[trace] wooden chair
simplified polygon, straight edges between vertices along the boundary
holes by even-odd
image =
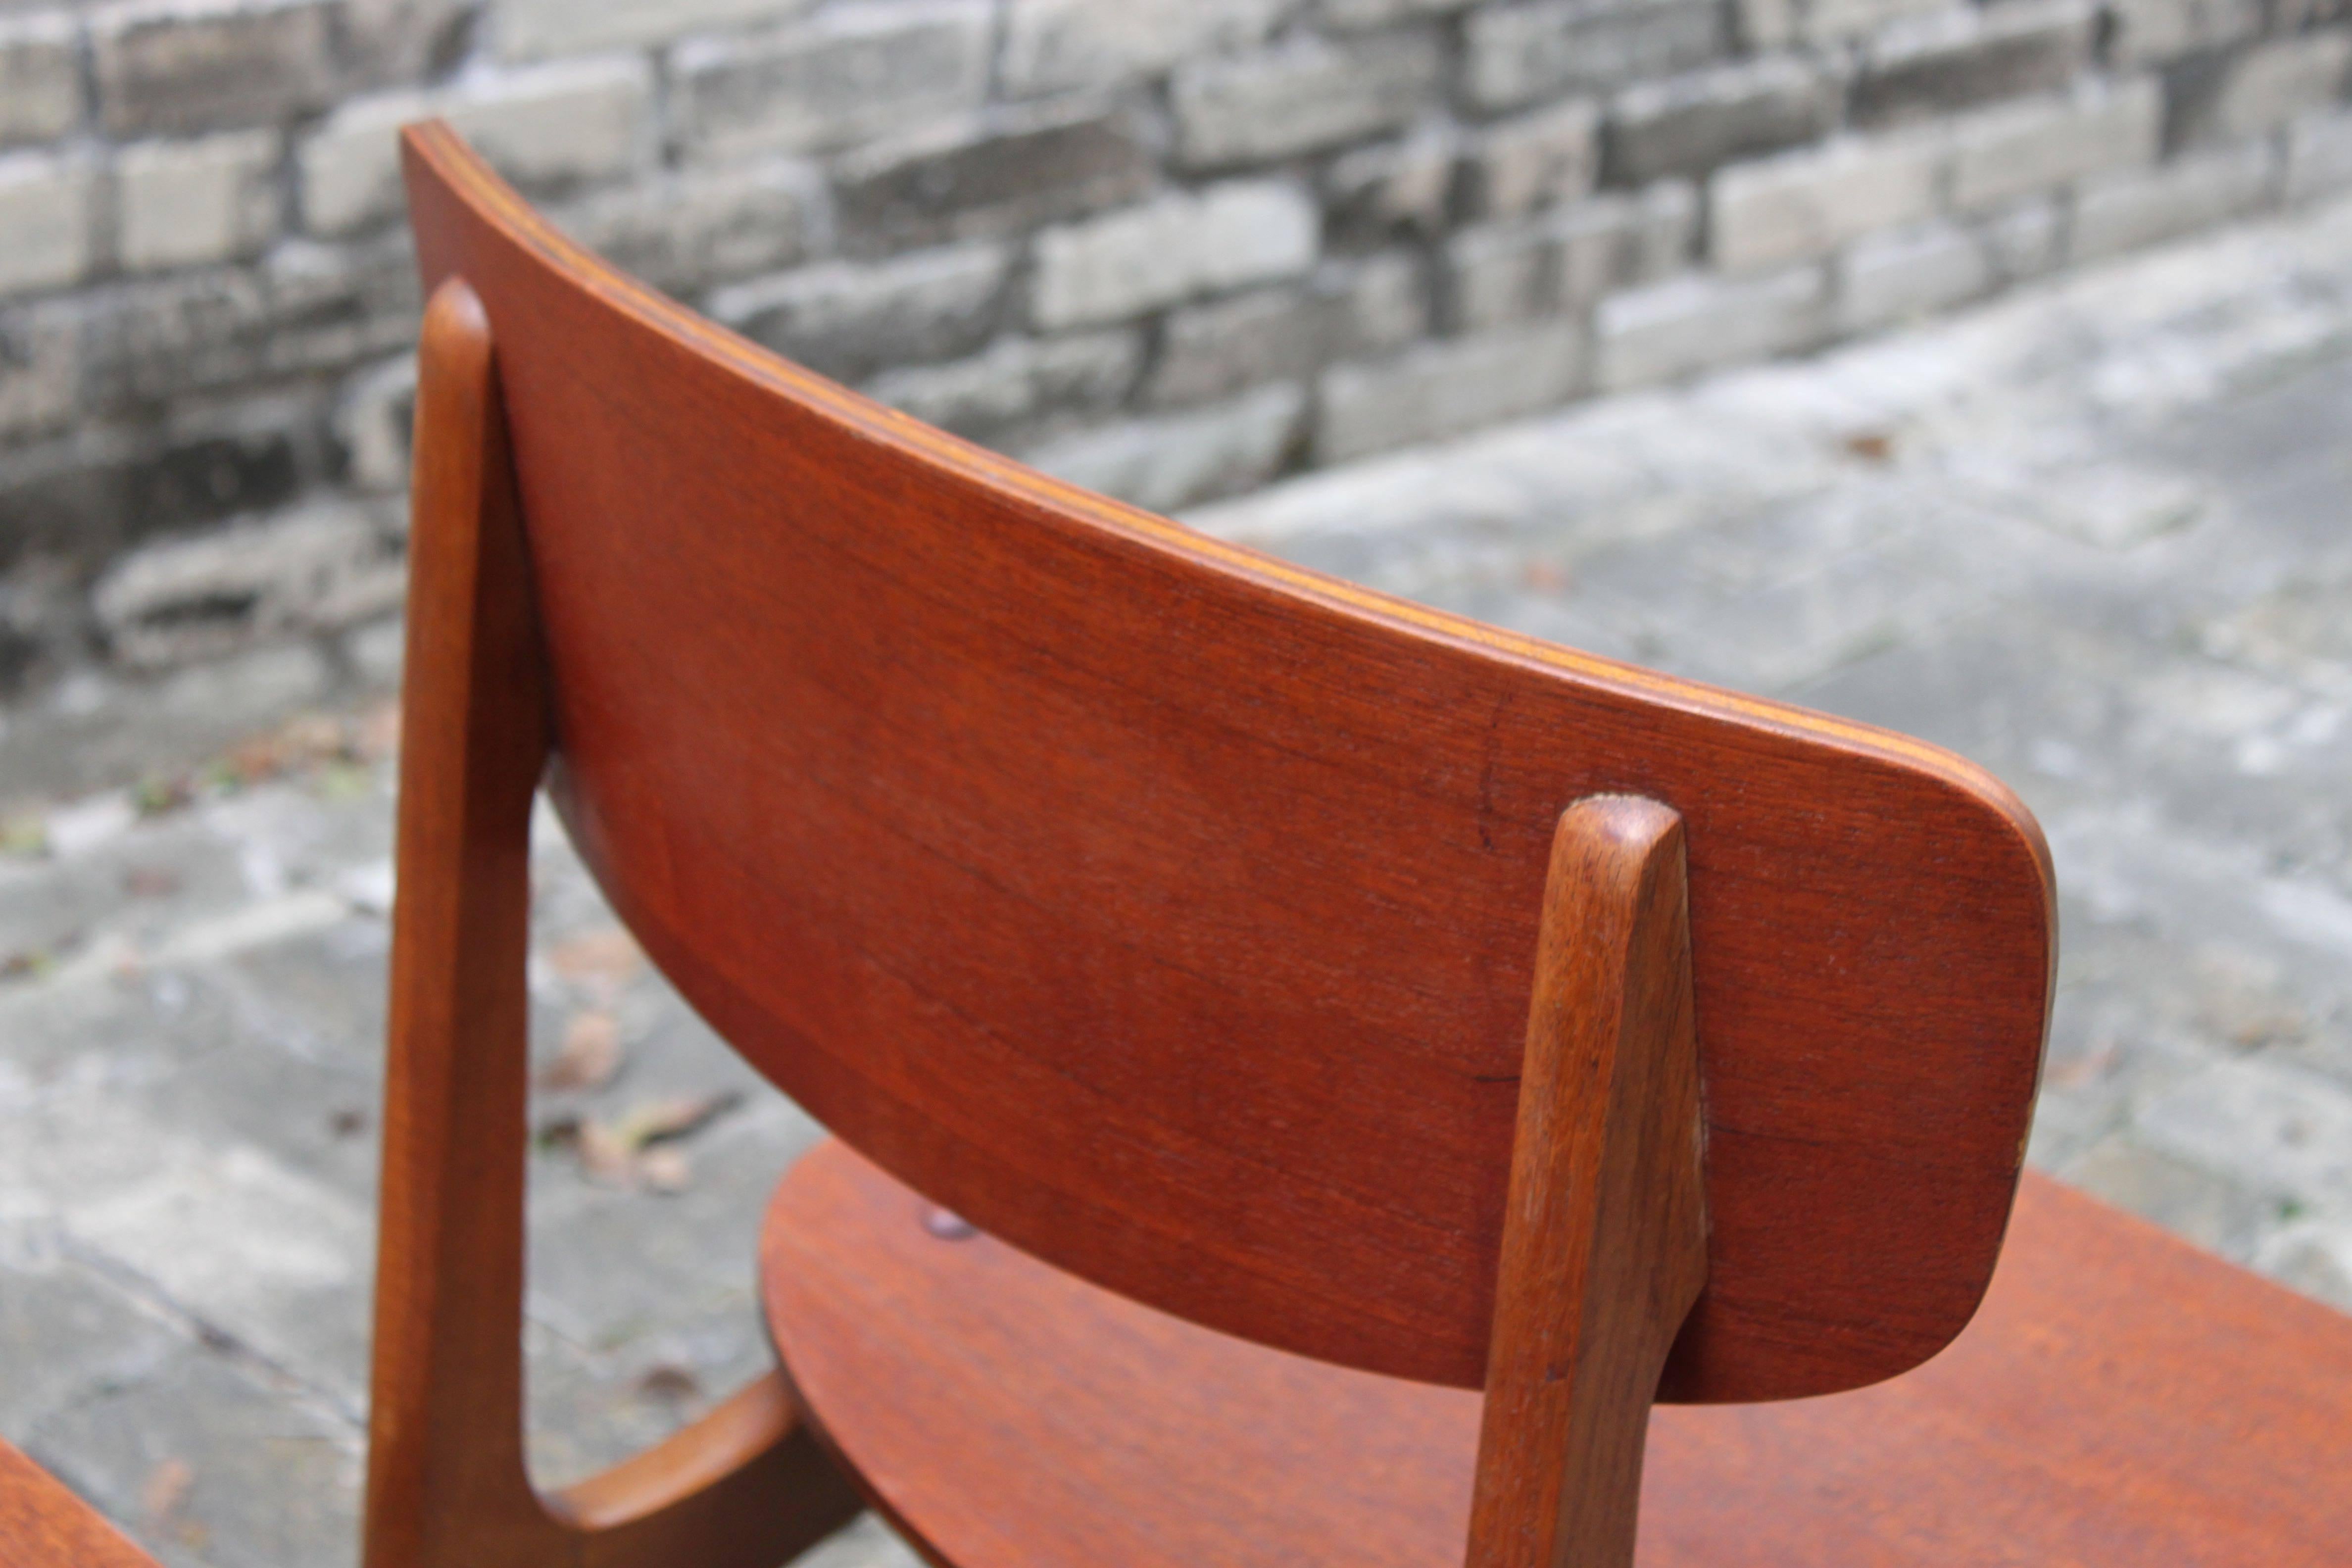
[[[926,427],[758,350],[614,272],[536,216],[442,125],[406,133],[407,175],[425,284],[368,1541],[370,1568],[776,1561],[870,1501],[936,1562],[969,1568],[1451,1564],[2338,1564],[2352,1561],[2352,1323],[2035,1179],[2019,1180],[2055,951],[2047,851],[2023,807],[1966,762],[1902,737],[1613,664],[1328,580],[1059,483]],[[783,1375],[615,1475],[541,1501],[523,1476],[519,1409],[527,821],[542,773],[580,851],[659,967],[748,1058],[841,1136],[795,1166],[772,1200],[760,1265]]]

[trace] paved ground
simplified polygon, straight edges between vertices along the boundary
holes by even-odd
[[[2352,205],[2146,258],[1978,314],[1810,362],[1618,402],[1299,482],[1194,520],[1331,570],[1584,646],[1897,726],[1960,748],[2016,783],[2050,828],[2064,892],[2062,988],[2034,1159],[2209,1246],[2352,1309]],[[145,784],[18,818],[0,863],[0,1430],[181,1564],[334,1564],[351,1561],[360,1433],[388,866],[389,729],[380,710],[303,721],[186,773],[114,726],[103,765],[47,757],[40,781],[148,769]],[[761,1364],[747,1244],[761,1195],[814,1129],[735,1063],[640,963],[553,832],[541,838],[534,993],[544,1146],[532,1165],[530,1440],[543,1479],[575,1476],[667,1430]],[[869,1521],[824,1550],[835,1568],[907,1560]],[[690,1110],[712,1114],[634,1161],[582,1159]],[[16,735],[70,736],[54,715],[26,715]]]

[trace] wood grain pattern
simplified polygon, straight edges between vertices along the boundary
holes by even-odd
[[[641,1568],[690,1562],[701,1568],[767,1568],[846,1521],[856,1498],[795,1418],[778,1383],[759,1384],[647,1455],[546,1503],[532,1491],[523,1460],[521,1353],[527,1077],[525,967],[530,809],[548,748],[545,690],[488,326],[478,299],[459,281],[433,293],[420,350],[383,1169],[363,1560],[369,1568]]]
[[[966,1568],[1281,1568],[1335,1562],[1359,1568],[1441,1568],[1463,1563],[1481,1413],[1478,1394],[1352,1372],[1201,1330],[1076,1280],[985,1236],[945,1243],[923,1229],[926,1202],[837,1142],[808,1155],[777,1192],[764,1232],[763,1273],[771,1328],[796,1385],[885,1509],[933,1558]],[[1945,1353],[1893,1382],[1827,1398],[1742,1406],[1659,1407],[1652,1414],[1637,1562],[1654,1568],[2342,1568],[2352,1553],[2352,1321],[2183,1246],[2147,1226],[2030,1173],[2022,1184],[2009,1243],[1981,1312]]]
[[[1929,1355],[1965,1322],[1993,1266],[2019,1164],[2046,1017],[2053,945],[2047,855],[2031,818],[1996,782],[1957,758],[1900,737],[1633,669],[1349,587],[1060,484],[896,415],[743,342],[605,268],[542,223],[439,125],[407,133],[411,205],[428,286],[462,273],[494,324],[552,693],[556,796],[575,840],[625,920],[694,1005],[768,1076],[877,1162],[991,1231],[1097,1282],[1226,1331],[1365,1368],[1474,1387],[1485,1377],[1527,1004],[1551,826],[1570,801],[1612,791],[1659,799],[1684,816],[1707,1129],[1708,1281],[1664,1373],[1664,1397],[1718,1401],[1821,1393],[1884,1378]]]
[[[1528,1023],[1469,1533],[1470,1568],[1631,1568],[1648,1417],[1665,1357],[1706,1278],[1706,1247],[1698,1066],[1693,1011],[1685,845],[1679,817],[1653,801],[1606,795],[1580,802],[1561,816],[1549,864]]]
[[[6,1568],[155,1568],[154,1560],[136,1547],[110,1522],[16,1448],[0,1440],[0,1564]]]

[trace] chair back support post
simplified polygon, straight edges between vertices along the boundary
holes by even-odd
[[[655,1448],[544,1501],[531,1487],[524,1457],[521,1357],[528,1096],[526,958],[530,906],[529,841],[532,799],[551,744],[542,660],[488,316],[472,289],[452,278],[433,293],[420,350],[375,1325],[363,1557],[365,1568],[635,1568],[688,1561],[713,1568],[772,1568],[845,1522],[858,1508],[854,1489],[817,1446],[772,1373]]]
[[[1519,1095],[1470,1526],[1468,1568],[1632,1568],[1647,1418],[1668,1353],[1706,1278],[1703,1142],[1683,826],[1679,815],[1651,799],[1589,796],[1561,815],[1549,859]]]
[[[456,282],[435,292],[420,345],[407,623],[365,1549],[366,1568],[525,1562],[539,1514],[522,1459],[520,1329],[523,1275],[530,812],[548,746],[543,698],[487,317],[470,290]]]

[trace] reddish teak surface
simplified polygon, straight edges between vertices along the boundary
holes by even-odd
[[[13,1447],[0,1440],[0,1568],[154,1568],[153,1560],[135,1546],[112,1525]]]
[[[2352,1560],[2352,1321],[2030,1174],[1985,1307],[1948,1352],[1916,1371],[1867,1390],[1782,1404],[1658,1407],[1650,1417],[1637,1559],[1644,1568],[2335,1568]],[[985,1236],[943,1241],[925,1230],[925,1202],[836,1142],[804,1158],[780,1189],[767,1225],[763,1267],[772,1319],[799,1390],[896,1521],[945,1563],[1030,1568],[1279,1568],[1341,1562],[1357,1568],[1440,1568],[1463,1562],[1480,1422],[1478,1394],[1362,1373],[1255,1346],[1157,1313],[1054,1270]]]
[[[1714,1401],[1821,1393],[1889,1376],[1936,1351],[1968,1319],[1998,1252],[2039,1068],[2053,944],[2046,854],[2031,819],[2000,784],[1959,759],[1905,738],[1634,669],[1345,585],[1043,478],[788,365],[614,272],[536,216],[441,126],[407,133],[413,220],[428,285],[462,276],[495,339],[557,745],[551,783],[575,841],[631,928],[704,1016],[776,1083],[876,1161],[1007,1241],[1140,1300],[1244,1337],[1381,1372],[1474,1387],[1484,1380],[1548,849],[1562,810],[1596,793],[1650,797],[1685,821],[1697,1043],[1706,1075],[1707,1279],[1664,1373],[1667,1397]]]
[[[1535,967],[1466,1559],[1480,1568],[1613,1564],[1632,1561],[1647,1421],[1665,1358],[1706,1279],[1706,1247],[1698,1063],[1694,1027],[1685,847],[1681,819],[1656,803],[1622,795],[1585,799],[1563,814],[1553,845]]]

